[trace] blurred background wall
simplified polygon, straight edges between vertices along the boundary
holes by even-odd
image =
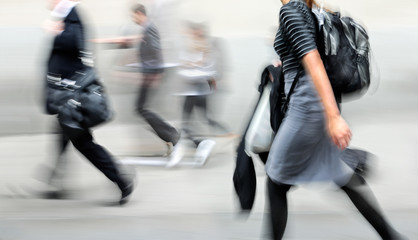
[[[182,19],[192,19],[209,23],[211,34],[222,39],[225,56],[225,78],[219,83],[221,94],[215,103],[217,117],[229,123],[236,132],[242,131],[257,94],[256,88],[262,68],[272,60],[274,53],[271,46],[281,2],[277,0],[146,0],[142,1],[148,8],[153,19],[160,29],[166,62],[172,63],[176,61],[178,41]],[[413,0],[379,0],[360,1],[326,0],[325,5],[333,7],[337,6],[365,24],[369,31],[373,50],[374,61],[379,70],[381,80],[375,81],[369,94],[361,100],[346,104],[345,111],[352,122],[370,121],[379,117],[393,117],[395,111],[405,118],[416,117],[418,102],[416,95],[418,84],[415,78],[418,74],[418,49],[415,45],[418,41],[418,2]],[[45,0],[0,0],[0,135],[42,133],[49,131],[52,118],[43,114],[42,96],[43,74],[49,43],[42,29],[43,21],[49,17]],[[109,46],[95,44],[94,48],[97,59],[97,66],[108,87],[118,117],[110,124],[128,124],[138,121],[133,111],[133,102],[136,95],[136,74],[120,71],[121,58],[135,59],[134,49],[116,49]],[[82,0],[82,4],[93,38],[107,38],[135,32],[135,27],[130,23],[129,8],[133,0]],[[161,108],[174,122],[179,119],[181,100],[173,96],[173,88],[178,80],[173,71],[168,71],[162,93]]]

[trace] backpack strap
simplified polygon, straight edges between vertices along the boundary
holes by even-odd
[[[290,89],[289,92],[286,97],[286,100],[283,106],[285,106],[287,111],[287,106],[289,103],[291,94],[293,93],[294,89],[295,88],[300,76],[302,71],[303,71],[301,66],[298,70],[298,71],[293,81]]]
[[[303,70],[302,67],[300,67],[293,81],[290,89],[289,92],[286,97],[286,100],[281,107],[280,112],[280,119],[278,124],[275,130],[275,132],[277,131],[280,125],[282,120],[283,120],[288,109],[288,107],[290,100],[291,95],[293,92],[299,79],[300,75]]]
[[[294,90],[299,79],[299,77],[303,69],[299,68],[297,73],[294,79],[291,87],[289,92],[285,98],[284,89],[284,78],[282,68],[278,66],[277,72],[278,76],[273,83],[272,89],[270,93],[270,123],[274,133],[277,132],[286,113],[290,99],[290,97]]]
[[[91,49],[92,47],[90,43],[86,40],[86,29],[85,25],[79,24],[76,29],[76,33],[78,52],[78,56],[85,67],[94,67],[94,59],[93,54]],[[78,15],[77,7],[74,7]]]

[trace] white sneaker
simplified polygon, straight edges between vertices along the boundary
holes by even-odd
[[[177,165],[182,159],[185,153],[185,146],[180,142],[178,142],[171,153],[170,156],[168,163],[166,165],[167,168],[171,168]]]
[[[206,139],[199,143],[198,148],[197,146],[196,152],[194,157],[195,163],[198,166],[203,166],[206,162],[213,148],[216,144],[217,143],[213,140]]]

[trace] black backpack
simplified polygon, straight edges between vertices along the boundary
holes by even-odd
[[[312,10],[317,26],[317,46],[335,94],[337,99],[341,101],[341,95],[355,94],[359,97],[366,92],[370,84],[370,57],[369,55],[370,47],[368,35],[364,28],[350,17],[342,17],[339,12],[331,12],[320,9],[314,9]]]

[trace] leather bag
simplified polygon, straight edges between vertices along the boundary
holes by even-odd
[[[62,89],[64,95],[68,94],[64,92],[69,90],[72,94],[68,100],[58,108],[58,118],[61,126],[66,130],[79,130],[88,129],[109,121],[113,117],[113,113],[106,95],[103,86],[99,81],[95,69],[87,66],[84,70],[76,72],[69,82],[74,83],[66,86]]]

